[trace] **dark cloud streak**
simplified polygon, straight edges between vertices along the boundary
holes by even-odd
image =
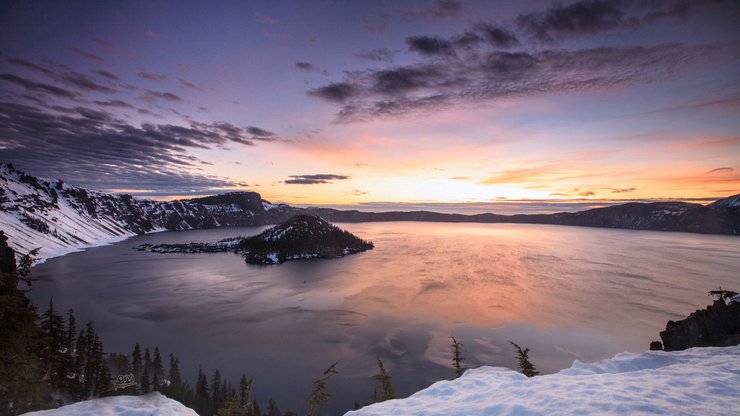
[[[332,181],[337,180],[346,180],[351,178],[345,175],[327,174],[312,174],[310,175],[291,175],[290,178],[284,181],[287,184],[299,184],[303,185],[322,184],[332,183]]]

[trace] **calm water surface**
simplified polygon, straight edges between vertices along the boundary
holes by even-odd
[[[135,342],[177,354],[192,385],[199,364],[209,375],[217,368],[235,384],[242,373],[254,378],[256,395],[262,402],[273,396],[282,408],[302,411],[312,383],[330,363],[338,362],[338,374],[330,382],[335,414],[368,400],[373,392],[374,357],[379,356],[390,370],[397,394],[405,396],[438,380],[451,377],[449,334],[462,341],[466,366],[516,366],[509,340],[531,348],[530,358],[544,374],[570,366],[574,359],[591,362],[624,351],[644,351],[669,319],[679,319],[710,302],[705,292],[718,287],[740,288],[740,237],[536,225],[409,223],[338,224],[362,238],[374,241],[376,249],[336,260],[293,261],[279,266],[252,266],[235,254],[160,254],[131,250],[136,244],[205,241],[258,233],[265,226],[152,234],[50,260],[32,269],[37,281],[29,295],[37,305],[47,305],[50,295],[61,309],[74,308],[79,325],[93,319],[109,351],[130,353]]]

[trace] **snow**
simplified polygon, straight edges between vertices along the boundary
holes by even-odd
[[[572,367],[555,374],[528,378],[518,372],[498,367],[483,367],[467,371],[461,378],[451,381],[441,381],[405,399],[391,400],[349,412],[344,416],[419,415],[566,415],[579,414],[612,415],[661,414],[681,415],[730,414],[740,408],[740,346],[719,348],[697,348],[676,352],[650,351],[642,353],[621,353],[613,358],[590,364],[575,361]]]
[[[168,398],[157,392],[153,392],[142,396],[115,396],[79,402],[55,409],[25,413],[24,416],[148,416],[185,416],[189,415],[198,416],[195,411],[174,400]]]

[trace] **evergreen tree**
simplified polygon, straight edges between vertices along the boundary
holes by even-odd
[[[155,347],[154,351],[153,366],[153,391],[160,391],[160,385],[165,374],[163,365],[162,358],[159,348]]]
[[[528,357],[529,348],[525,348],[524,350],[518,345],[511,341],[510,342],[515,348],[517,352],[516,357],[518,361],[518,365],[521,371],[525,376],[529,377],[533,377],[539,375],[539,371],[535,367],[530,361]]]
[[[225,400],[224,395],[222,383],[222,379],[220,371],[217,368],[212,375],[211,386],[211,401],[212,399],[211,407],[214,409],[220,409],[224,404]]]
[[[185,400],[185,390],[182,379],[179,366],[179,360],[173,355],[175,354],[170,354],[170,366],[168,375],[169,381],[169,385],[166,390],[169,397],[181,401]]]
[[[145,350],[144,359],[144,369],[148,370],[150,377],[153,372],[153,364],[148,346]]]
[[[31,283],[29,271],[31,262],[31,256],[35,255],[35,250],[22,258],[18,268],[16,268],[15,253],[8,245],[4,232],[0,229],[0,385],[0,414],[14,414],[47,408],[54,404],[47,399],[48,388],[43,379],[43,334],[35,323],[39,320],[38,312],[26,295],[25,291],[17,286],[22,282]]]
[[[66,352],[63,356],[62,365],[64,377],[63,384],[63,389],[71,394],[75,389],[75,382],[79,374],[79,369],[76,364],[77,364],[76,338],[77,332],[76,321],[73,310],[69,309],[67,316],[67,330],[63,345]]]
[[[95,354],[95,339],[96,335],[94,329],[92,321],[89,321],[84,330],[85,332],[85,337],[79,337],[83,340],[85,353],[84,360],[84,365],[82,373],[83,377],[82,382],[82,397],[86,399],[91,398],[94,392],[94,388],[96,381],[97,368],[93,358]]]
[[[75,368],[77,369],[77,373],[75,379],[73,379],[73,386],[70,392],[75,399],[80,400],[84,400],[87,396],[84,385],[85,379],[85,368],[87,361],[88,354],[87,345],[87,334],[85,329],[83,328],[80,332],[77,338],[75,350],[76,351],[75,362]]]
[[[247,408],[251,408],[252,399],[251,395],[252,385],[252,380],[250,377],[249,379],[243,374],[240,381],[239,392],[239,402],[241,407]]]
[[[381,393],[374,402],[380,402],[392,399],[395,399],[395,395],[390,376],[386,371],[382,362],[379,357],[376,357],[379,370],[379,373],[373,376],[372,378],[380,383]]]
[[[216,416],[251,416],[244,407],[240,406],[238,396],[234,395],[220,408],[216,412]]]
[[[143,395],[151,391],[151,386],[149,377],[149,373],[148,368],[144,367],[142,376],[140,379],[139,388],[140,386],[140,391]]]
[[[92,359],[94,371],[95,381],[93,395],[95,396],[99,396],[112,390],[112,375],[105,359],[104,347],[102,341],[97,333],[96,333],[94,337]]]
[[[462,356],[461,351],[462,343],[458,342],[454,336],[449,336],[452,340],[453,356],[452,362],[455,369],[455,375],[457,379],[462,375],[465,370],[461,363],[465,360]]]
[[[195,389],[194,405],[194,409],[199,415],[203,415],[210,414],[210,401],[207,377],[200,366],[199,369]]]
[[[51,385],[55,387],[62,387],[65,378],[64,359],[66,352],[63,348],[66,336],[66,329],[64,323],[64,318],[54,309],[53,296],[50,300],[48,309],[42,316],[41,325],[41,329],[45,337],[44,348],[45,373]]]
[[[282,416],[282,415],[276,403],[271,397],[268,402],[267,415],[265,416]]]
[[[141,347],[139,343],[140,342],[136,342],[134,349],[131,356],[131,368],[135,379],[140,378],[143,374],[143,368]]]
[[[325,370],[320,378],[314,381],[314,388],[311,393],[307,402],[308,405],[307,416],[318,416],[317,410],[320,408],[327,407],[329,403],[329,399],[333,396],[328,392],[328,387],[327,383],[331,376],[337,373],[335,369],[337,363],[334,363]]]

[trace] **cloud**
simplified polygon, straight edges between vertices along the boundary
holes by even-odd
[[[354,55],[361,59],[372,61],[381,62],[393,62],[394,57],[399,51],[394,51],[387,48],[380,48],[378,49],[374,49],[367,52],[359,53]]]
[[[633,187],[631,188],[607,188],[611,190],[611,193],[628,193],[633,192],[637,190],[638,189]]]
[[[440,37],[418,36],[406,38],[406,43],[411,51],[417,52],[423,55],[446,55],[454,53],[452,43],[445,39]]]
[[[517,36],[512,32],[503,28],[487,23],[476,25],[476,30],[482,34],[485,39],[492,45],[501,48],[510,48],[519,44]]]
[[[0,74],[0,79],[20,86],[30,92],[36,93],[47,94],[62,98],[74,99],[78,97],[78,94],[68,90],[44,83],[39,83],[11,74]]]
[[[121,100],[108,100],[106,101],[93,101],[93,103],[103,107],[107,107],[126,108],[131,109],[135,108],[134,106],[128,103]]]
[[[193,83],[188,81],[181,78],[178,79],[178,80],[181,85],[187,88],[198,90],[199,89],[198,86]]]
[[[310,90],[308,94],[341,105],[337,121],[348,122],[433,111],[465,103],[500,99],[513,96],[530,96],[569,91],[594,89],[645,83],[668,78],[700,62],[707,62],[713,50],[705,46],[692,46],[681,44],[664,44],[650,47],[608,47],[573,50],[549,49],[536,52],[506,52],[497,50],[479,51],[460,58],[453,56],[383,69],[368,69],[361,71],[347,72],[343,80]]]
[[[426,19],[431,20],[440,20],[452,18],[457,16],[462,8],[460,2],[452,0],[438,0],[435,5],[429,8],[417,11],[405,11],[401,13],[402,17],[407,19],[414,20]]]
[[[608,0],[587,0],[564,6],[558,4],[543,13],[536,13],[521,15],[517,18],[517,25],[524,31],[539,39],[552,41],[554,36],[561,34],[585,34],[608,30],[618,26],[622,24],[623,14],[617,2]]]
[[[249,126],[244,129],[249,134],[254,138],[258,138],[262,140],[273,140],[277,135],[273,132],[269,131],[253,126]]]
[[[54,75],[53,71],[47,68],[37,64],[20,59],[14,58],[10,58],[12,59],[8,59],[8,62],[14,65],[25,68],[30,69],[48,76]]]
[[[364,191],[354,187],[352,187],[350,193],[350,195],[357,196],[361,196],[366,195],[369,193],[366,191]]]
[[[99,70],[95,72],[97,73],[97,74],[112,81],[120,81],[120,78],[114,74],[108,71],[104,70]]]
[[[155,73],[147,71],[142,71],[137,73],[137,76],[143,79],[149,80],[152,81],[165,81],[169,78],[166,75],[160,74]]]
[[[587,189],[575,188],[569,192],[572,192],[570,193],[581,197],[594,196],[595,192],[591,190]]]
[[[184,100],[179,96],[170,92],[163,92],[148,90],[147,89],[145,95],[141,97],[143,99],[147,101],[155,101],[160,99],[172,102],[181,102]]]
[[[261,23],[277,26],[281,23],[277,19],[258,11],[255,11],[254,15],[255,15],[256,20],[260,22]]]
[[[355,87],[349,83],[342,82],[330,84],[307,92],[309,95],[321,98],[331,102],[343,103],[356,94]]]
[[[66,44],[65,48],[74,53],[85,58],[90,60],[102,62],[103,60],[101,57],[93,53],[84,51],[77,47],[72,45]]]
[[[716,168],[709,171],[708,173],[730,173],[734,171],[734,168],[726,167],[719,167],[721,168]]]
[[[57,75],[57,79],[61,82],[71,85],[83,90],[104,93],[114,93],[118,91],[109,87],[98,84],[89,77],[80,73],[74,72],[70,72],[68,73]]]
[[[620,28],[634,28],[652,23],[660,19],[684,17],[692,10],[708,4],[724,3],[724,0],[667,0],[645,1],[621,0],[583,0],[564,6],[560,2],[543,12],[523,14],[517,17],[516,22],[520,29],[539,40],[551,42],[562,36],[582,36],[600,32],[604,32]]]
[[[296,62],[295,64],[296,68],[304,70],[312,70],[317,68],[312,64],[308,62]]]
[[[310,175],[291,175],[290,178],[284,181],[287,184],[303,184],[301,185],[310,184],[322,184],[333,183],[330,181],[339,180],[346,180],[350,178],[350,176],[343,175],[327,174],[312,174]]]
[[[258,127],[240,128],[224,122],[208,123],[192,122],[188,125],[157,124],[147,123],[135,126],[110,113],[80,106],[64,109],[63,113],[15,103],[0,102],[0,159],[14,162],[37,174],[44,176],[56,176],[62,171],[69,182],[100,189],[126,188],[135,189],[150,189],[166,192],[186,192],[193,189],[205,189],[238,186],[237,182],[212,177],[198,173],[203,161],[190,154],[190,150],[225,146],[232,143],[251,145],[257,136],[275,135]]]

